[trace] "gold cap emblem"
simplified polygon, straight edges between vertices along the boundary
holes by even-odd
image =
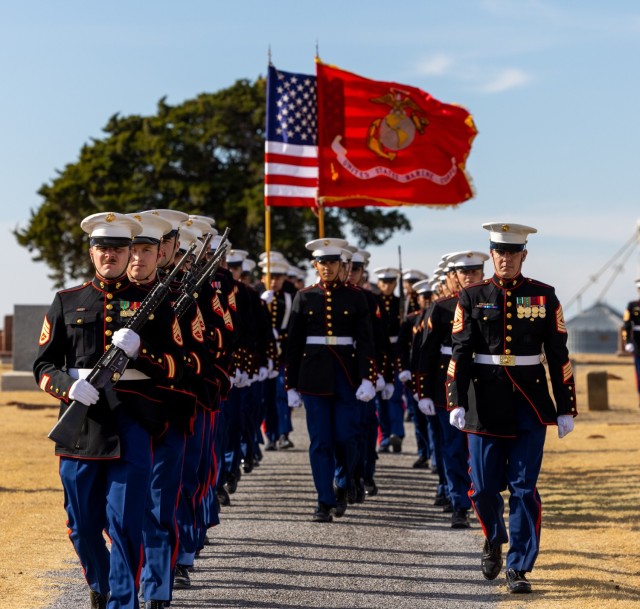
[[[504,232],[508,232],[510,229],[509,225],[505,225],[507,224],[503,225],[502,224],[501,230]]]
[[[111,213],[110,213],[105,217],[105,221],[108,222],[113,222],[116,218],[115,214]]]

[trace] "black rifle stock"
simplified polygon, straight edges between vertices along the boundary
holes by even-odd
[[[220,242],[211,259],[205,263],[202,267],[186,273],[181,285],[181,292],[173,306],[177,318],[181,319],[198,297],[198,291],[205,281],[213,275],[219,266],[226,252],[228,234],[230,229],[227,227],[222,235]]]
[[[73,400],[47,436],[55,442],[73,451],[90,407],[77,400]],[[115,384],[123,374],[130,360],[122,349],[112,345],[100,358],[86,378],[89,383],[99,390]],[[169,287],[188,255],[196,248],[194,244],[182,260],[162,282],[158,282],[144,300],[135,314],[124,327],[138,332],[169,293]]]

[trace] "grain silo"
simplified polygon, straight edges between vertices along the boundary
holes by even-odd
[[[618,350],[620,329],[622,325],[622,314],[603,302],[599,302],[566,322],[568,334],[568,346],[570,353],[606,353],[615,354]]]

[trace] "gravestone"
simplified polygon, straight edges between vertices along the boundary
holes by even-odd
[[[38,349],[38,344],[45,314],[48,312],[49,305],[14,305],[12,347],[12,355],[13,371],[3,374],[0,378],[0,391],[38,390],[33,374],[32,368]]]
[[[600,411],[609,409],[608,400],[608,388],[607,384],[608,374],[606,371],[600,372],[593,371],[587,373],[587,386],[588,410]]]

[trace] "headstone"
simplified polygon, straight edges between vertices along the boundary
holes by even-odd
[[[588,410],[601,411],[609,409],[608,400],[608,388],[607,384],[608,374],[606,371],[593,371],[587,373],[587,392]]]
[[[33,365],[38,349],[38,344],[43,324],[44,317],[48,310],[48,305],[14,305],[12,347],[12,355],[13,371],[3,374],[0,378],[0,391],[38,390],[32,370]]]

